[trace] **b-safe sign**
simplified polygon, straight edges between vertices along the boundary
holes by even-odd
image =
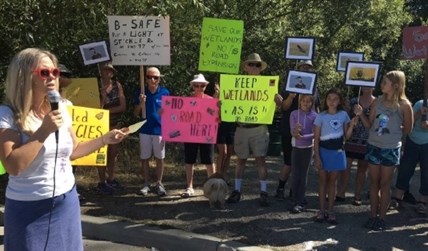
[[[108,16],[108,20],[110,43],[110,49],[113,65],[170,65],[170,36],[169,17],[147,16]]]

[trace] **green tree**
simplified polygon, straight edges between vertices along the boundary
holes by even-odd
[[[81,77],[96,76],[98,72],[96,66],[84,66],[78,49],[78,45],[93,41],[109,39],[107,20],[108,15],[169,15],[171,23],[171,66],[160,67],[165,76],[164,82],[174,95],[188,95],[190,90],[189,83],[193,74],[197,73],[201,25],[203,17],[212,17],[243,20],[245,28],[242,58],[253,52],[258,52],[269,65],[265,73],[280,75],[282,83],[287,70],[295,67],[297,61],[284,59],[284,43],[287,36],[310,36],[315,38],[316,45],[314,59],[318,74],[318,84],[322,92],[333,86],[343,86],[343,74],[335,71],[337,53],[342,50],[364,51],[366,60],[383,61],[383,71],[404,67],[412,82],[418,71],[415,67],[409,67],[398,58],[401,52],[401,29],[416,20],[426,20],[426,1],[382,0],[333,0],[329,1],[319,0],[222,0],[216,1],[190,0],[146,0],[89,1],[75,0],[28,0],[24,1],[2,0],[0,4],[0,13],[1,31],[0,46],[2,52],[0,56],[0,80],[3,81],[9,61],[16,52],[27,47],[42,47],[52,51]],[[134,89],[138,87],[139,79],[138,66],[119,66],[118,77],[124,85],[130,108]],[[211,82],[219,78],[217,73],[205,73]]]

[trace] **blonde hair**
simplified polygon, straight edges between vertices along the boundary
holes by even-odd
[[[392,86],[394,90],[392,97],[387,97],[389,98],[393,101],[394,105],[398,108],[400,105],[402,101],[408,101],[408,97],[407,99],[405,92],[406,80],[405,74],[403,71],[395,70],[393,71],[387,72],[384,77],[384,79],[387,78],[392,82]]]
[[[33,132],[32,127],[34,119],[31,116],[31,108],[33,97],[32,89],[33,79],[33,71],[44,57],[49,57],[57,68],[58,63],[57,59],[55,55],[47,51],[35,48],[27,48],[16,54],[9,65],[5,85],[5,92],[6,96],[5,103],[10,106],[14,113],[15,117],[15,121],[19,129],[27,133],[32,134]],[[55,81],[58,87],[58,77]]]

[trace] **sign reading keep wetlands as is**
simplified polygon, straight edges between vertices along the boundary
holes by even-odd
[[[145,16],[108,16],[109,35],[111,56],[113,65],[170,65],[170,36],[169,17]]]
[[[274,100],[275,96],[278,91],[279,76],[265,76],[243,75],[232,75],[220,74],[220,90],[221,112],[221,121],[230,122],[237,122],[251,124],[272,124],[274,114],[276,107]]]
[[[211,18],[204,18],[202,25],[200,50],[199,63],[198,71],[206,71],[228,73],[235,74],[239,73],[241,51],[244,29],[244,24],[242,20],[231,20]]]
[[[408,27],[403,29],[402,53],[402,59],[416,60],[417,59],[424,59],[428,58],[428,26],[419,26],[415,27]]]

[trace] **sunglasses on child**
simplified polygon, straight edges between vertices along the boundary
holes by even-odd
[[[256,67],[259,68],[263,65],[260,63],[248,63],[248,66],[252,67]]]
[[[148,76],[150,75],[146,76],[146,78],[150,80],[151,79],[155,80],[155,81],[159,79],[161,77],[157,76]]]
[[[52,75],[54,78],[58,78],[60,75],[60,69],[56,68],[40,68],[33,70],[33,72],[38,74],[44,80],[48,78]]]

